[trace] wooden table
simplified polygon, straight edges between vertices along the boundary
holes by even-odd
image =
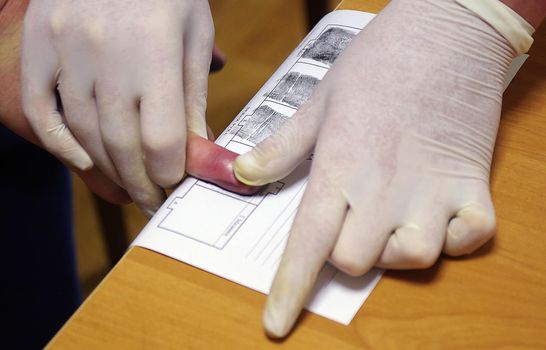
[[[470,257],[456,259],[444,257],[431,269],[423,271],[388,272],[350,325],[346,327],[306,312],[291,337],[282,342],[273,342],[267,339],[262,330],[261,317],[265,296],[182,263],[141,248],[134,248],[129,251],[49,344],[49,348],[84,349],[164,348],[171,349],[253,349],[276,348],[311,349],[346,349],[369,348],[377,349],[526,348],[546,348],[546,202],[546,26],[538,34],[529,59],[505,94],[504,112],[493,166],[492,187],[498,218],[498,233],[496,239]],[[379,11],[386,1],[343,1],[341,7],[374,12]]]

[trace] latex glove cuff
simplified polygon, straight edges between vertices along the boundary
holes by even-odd
[[[500,33],[511,45],[518,55],[525,53],[529,50],[533,42],[532,34],[536,31],[528,22],[508,6],[498,0],[482,0],[478,1],[472,0],[456,0],[456,2],[473,12]]]

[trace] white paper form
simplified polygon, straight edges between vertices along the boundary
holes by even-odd
[[[282,254],[291,225],[306,185],[311,159],[307,159],[294,172],[284,179],[269,185],[255,196],[243,196],[235,194],[203,181],[189,177],[175,190],[133,243],[171,257],[263,293],[268,293]],[[237,153],[244,153],[271,134],[302,105],[326,73],[335,59],[357,33],[372,19],[375,15],[358,11],[339,10],[335,11],[323,18],[266,83],[243,110],[217,139],[217,143]],[[308,310],[343,324],[349,324],[354,316],[380,279],[383,271],[374,269],[361,278],[354,278],[339,272],[327,263],[319,275],[315,290],[307,306]]]

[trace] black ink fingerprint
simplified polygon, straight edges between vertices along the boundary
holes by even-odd
[[[320,80],[318,78],[308,75],[302,74],[298,72],[291,72],[286,75],[283,78],[274,90],[269,94],[269,98],[282,102],[297,108],[301,106],[310,96]]]
[[[355,33],[338,27],[334,27],[327,30],[323,33],[310,45],[305,50],[302,55],[303,58],[306,58],[321,62],[325,64],[331,65],[342,51],[343,51],[355,35]]]
[[[239,131],[237,135],[242,138],[250,141],[256,144],[262,141],[269,136],[277,131],[280,127],[288,118],[287,116],[277,112],[268,106],[260,106],[247,120],[244,126]]]

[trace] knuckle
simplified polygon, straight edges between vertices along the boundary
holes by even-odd
[[[338,268],[343,271],[347,274],[351,276],[356,277],[364,275],[369,270],[371,266],[363,260],[355,258],[344,252],[334,251],[330,259],[331,262]]]
[[[431,267],[437,261],[438,253],[432,245],[425,241],[415,241],[410,245],[406,245],[402,246],[401,253],[405,261],[414,268],[422,268],[422,269]]]
[[[92,18],[84,22],[82,30],[85,38],[93,48],[100,48],[104,44],[105,38],[105,25],[95,18]]]
[[[496,219],[494,215],[489,215],[481,211],[475,211],[464,213],[460,216],[455,218],[448,226],[448,254],[456,256],[460,255],[469,254],[478,248],[493,237],[496,231]]]
[[[461,244],[468,242],[481,241],[489,239],[495,235],[497,224],[495,215],[489,215],[481,211],[464,212],[461,216],[455,218],[453,222],[449,224],[448,231],[452,240],[456,241]]]
[[[183,151],[185,138],[181,133],[170,133],[170,135],[154,135],[153,137],[143,138],[143,147],[145,152],[147,156],[153,157],[176,156]]]
[[[496,219],[494,215],[488,215],[482,212],[477,212],[469,223],[471,229],[470,231],[477,236],[484,237],[482,238],[488,237],[492,237],[496,230]]]
[[[51,13],[51,14],[48,19],[47,23],[49,28],[51,32],[54,36],[58,36],[62,35],[62,33],[66,31],[67,25],[67,16],[60,10],[56,10]]]

